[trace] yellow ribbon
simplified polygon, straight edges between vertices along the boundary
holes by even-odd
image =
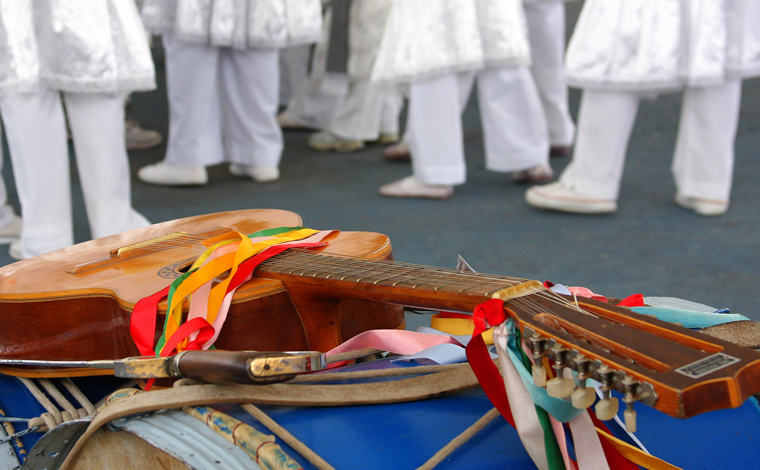
[[[239,266],[242,262],[272,246],[283,243],[304,239],[318,232],[317,230],[303,228],[279,234],[253,244],[251,239],[241,233],[237,232],[234,238],[221,241],[209,247],[196,260],[190,269],[198,269],[189,276],[176,288],[167,311],[168,318],[165,335],[169,339],[179,327],[182,320],[182,306],[185,299],[203,285],[214,280],[229,270],[227,277],[212,288],[207,303],[206,318],[209,323],[213,323],[226,294],[228,286]],[[233,252],[225,254],[206,262],[217,249],[237,242],[237,249]],[[186,340],[179,344],[178,349],[188,344]]]

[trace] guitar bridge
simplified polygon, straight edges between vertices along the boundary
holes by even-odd
[[[236,233],[228,228],[218,227],[213,227],[196,233],[180,232],[175,232],[112,249],[108,253],[107,257],[102,258],[76,265],[66,270],[68,274],[82,275],[103,269],[111,268],[124,262],[149,255],[164,253],[174,253],[175,260],[177,252],[185,252],[190,257],[195,258],[207,247],[222,240],[227,236]]]

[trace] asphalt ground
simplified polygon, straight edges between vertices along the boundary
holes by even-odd
[[[163,187],[144,184],[134,176],[139,167],[162,160],[165,147],[130,153],[134,206],[153,222],[213,212],[253,208],[289,209],[301,215],[305,225],[313,228],[383,232],[391,237],[395,259],[403,262],[453,268],[459,254],[477,271],[586,287],[606,296],[621,297],[636,293],[683,298],[760,319],[760,302],[753,297],[760,283],[759,211],[760,80],[752,79],[744,82],[741,114],[736,142],[736,166],[731,206],[725,217],[705,218],[674,205],[675,190],[670,170],[682,95],[665,95],[642,103],[630,143],[617,213],[593,217],[536,210],[524,202],[525,186],[512,183],[510,175],[485,171],[481,129],[476,101],[471,101],[464,114],[468,180],[450,200],[390,199],[378,195],[379,186],[411,174],[410,164],[384,162],[381,146],[371,145],[360,151],[344,154],[315,152],[307,146],[308,131],[286,131],[281,180],[263,185],[230,174],[225,164],[209,168],[209,184],[201,187]],[[155,48],[159,87],[156,91],[133,95],[133,115],[145,127],[167,133],[167,109],[161,46]],[[88,240],[89,234],[76,172],[72,164],[75,212],[75,234],[77,242]],[[6,150],[4,168],[10,203],[20,210]],[[568,5],[568,24],[571,29],[580,4]],[[580,92],[571,89],[571,111],[576,116]],[[560,174],[569,159],[551,159],[555,173]],[[12,262],[5,249],[0,250],[0,264]]]

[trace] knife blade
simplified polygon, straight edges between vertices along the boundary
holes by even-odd
[[[20,366],[62,368],[86,368],[113,369],[115,377],[140,379],[161,378],[188,378],[211,383],[243,383],[264,384],[286,381],[298,374],[326,369],[326,358],[324,353],[313,351],[273,352],[247,351],[219,351],[215,350],[201,351],[188,350],[169,357],[132,357],[116,360],[69,361],[17,359],[8,359],[0,358],[0,366]]]

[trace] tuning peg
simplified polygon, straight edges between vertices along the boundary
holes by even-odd
[[[534,361],[532,368],[533,379],[536,386],[541,387],[547,386],[546,371],[543,365],[543,358],[547,355],[546,348],[547,340],[537,333],[533,333],[528,340],[531,350],[531,355]]]
[[[546,370],[540,362],[533,365],[532,370],[533,379],[536,386],[543,387],[547,386],[547,379]]]
[[[546,389],[548,394],[553,397],[560,398],[566,398],[571,396],[575,388],[575,382],[571,379],[564,378],[563,373],[567,363],[568,350],[561,345],[557,344],[552,349],[554,361],[554,367],[556,371],[556,376],[547,382]]]
[[[626,404],[626,409],[624,412],[625,426],[627,431],[631,433],[635,433],[637,429],[637,416],[634,408],[634,404],[639,398],[637,391],[638,382],[636,382],[631,376],[625,376],[622,382],[625,389],[625,393],[623,400]]]
[[[606,421],[614,418],[619,409],[619,402],[617,398],[611,397],[610,392],[613,387],[613,377],[615,373],[612,369],[605,365],[601,365],[597,371],[600,377],[601,387],[603,396],[596,405],[595,410],[597,417],[601,420]]]
[[[577,409],[585,409],[590,407],[594,403],[596,396],[594,389],[586,387],[586,379],[590,377],[591,375],[590,369],[591,361],[581,354],[579,354],[573,361],[575,364],[575,369],[577,373],[576,377],[578,386],[571,396],[572,405]]]
[[[618,399],[609,395],[609,391],[603,392],[603,396],[596,405],[595,410],[596,416],[601,420],[605,421],[613,419],[617,413],[619,409],[619,403]]]

